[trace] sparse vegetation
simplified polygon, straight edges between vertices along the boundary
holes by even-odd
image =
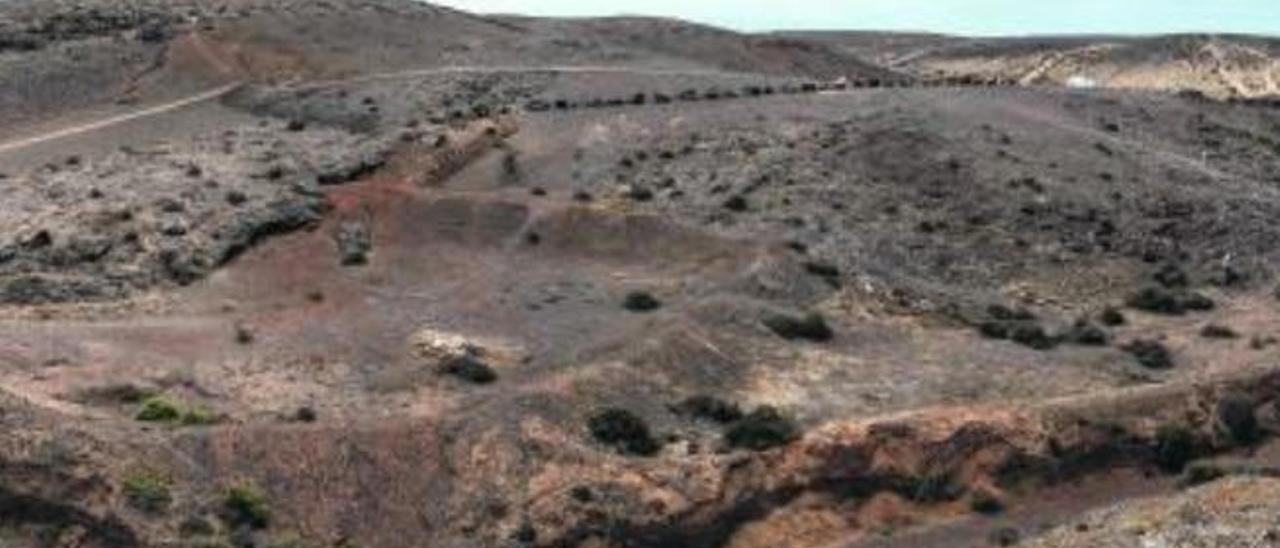
[[[1261,439],[1262,433],[1256,414],[1257,402],[1252,398],[1238,394],[1228,394],[1218,402],[1216,412],[1217,420],[1232,442],[1239,445],[1253,445]]]
[[[1122,312],[1115,308],[1111,307],[1108,307],[1100,314],[1099,319],[1103,325],[1110,327],[1117,327],[1125,325],[1127,323],[1127,319]]]
[[[788,340],[804,340],[812,342],[826,342],[834,339],[834,333],[823,316],[815,311],[801,317],[781,312],[772,312],[766,314],[762,320],[763,324],[778,336]]]
[[[144,401],[135,417],[138,421],[175,424],[186,426],[195,426],[208,425],[217,422],[217,417],[210,411],[200,407],[190,406],[172,401],[163,396],[152,396]]]
[[[1166,472],[1173,474],[1180,473],[1191,460],[1197,455],[1197,442],[1194,434],[1188,427],[1178,424],[1168,424],[1160,427],[1155,437],[1155,456],[1157,465]]]
[[[1111,336],[1105,329],[1092,323],[1083,319],[1076,322],[1073,326],[1070,332],[1069,337],[1072,343],[1088,346],[1107,346],[1110,342]]]
[[[608,408],[589,418],[588,426],[591,434],[598,442],[611,446],[623,454],[641,456],[652,456],[661,449],[661,445],[652,435],[647,424],[643,419],[627,410],[616,408]]]
[[[623,304],[623,308],[631,312],[638,313],[644,313],[656,311],[661,308],[662,304],[658,299],[648,292],[642,291],[634,291],[629,293],[624,297]]]
[[[686,399],[674,407],[675,412],[695,418],[707,420],[722,424],[729,424],[744,418],[744,413],[736,404],[708,395],[697,395]]]
[[[1236,339],[1240,337],[1236,331],[1229,327],[1218,324],[1210,324],[1203,327],[1201,331],[1201,336],[1205,338],[1214,339]]]
[[[167,510],[172,502],[172,498],[169,481],[161,476],[150,473],[137,473],[127,477],[123,483],[123,492],[130,506],[147,513],[161,513]]]
[[[725,434],[726,440],[731,447],[761,451],[788,444],[799,436],[799,428],[791,419],[772,406],[761,406],[746,416],[730,425]]]
[[[985,488],[978,488],[971,491],[969,498],[969,506],[975,512],[985,515],[993,515],[998,514],[1004,511],[1005,507],[1004,503],[999,496],[990,490]]]
[[[1174,366],[1172,354],[1164,344],[1158,341],[1150,340],[1136,340],[1124,346],[1123,350],[1130,354],[1145,368],[1157,370],[1169,369]]]
[[[491,384],[498,379],[497,373],[487,364],[481,361],[478,357],[467,354],[449,358],[441,364],[441,372],[473,384]]]
[[[255,529],[265,529],[271,523],[271,511],[266,497],[254,483],[245,482],[230,487],[226,493],[223,505],[223,517],[228,524],[238,527],[249,527]]]

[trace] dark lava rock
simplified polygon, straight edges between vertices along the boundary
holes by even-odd
[[[805,340],[813,342],[826,342],[834,338],[834,333],[823,316],[815,312],[801,317],[779,312],[770,312],[763,317],[762,323],[777,335],[788,340]]]
[[[1169,369],[1174,366],[1172,355],[1166,346],[1161,342],[1149,340],[1136,340],[1124,346],[1123,350],[1130,354],[1145,368],[1158,370]]]
[[[319,210],[324,202],[308,198],[307,200],[282,200],[272,203],[267,208],[244,211],[237,214],[221,240],[224,246],[219,255],[219,264],[225,264],[265,238],[290,232],[317,222],[320,218]]]
[[[768,406],[762,406],[740,420],[733,423],[727,430],[725,436],[727,441],[731,447],[760,451],[788,444],[799,436],[799,429],[795,423],[775,408]]]
[[[368,256],[372,249],[372,237],[368,228],[364,223],[354,222],[347,222],[340,225],[337,231],[336,240],[340,257],[340,261],[343,266],[356,266],[368,264]]]
[[[622,409],[608,408],[589,418],[588,427],[591,434],[597,441],[613,447],[620,452],[627,455],[650,456],[655,454],[661,449],[661,445],[652,435],[644,420],[632,413]]]

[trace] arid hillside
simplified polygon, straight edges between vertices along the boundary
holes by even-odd
[[[877,33],[835,33],[789,33],[792,38],[813,40],[893,69],[909,72],[922,78],[972,75],[976,77],[1010,79],[1026,85],[1052,85],[1085,88],[1098,87],[1173,91],[1194,90],[1219,98],[1235,97],[1254,98],[1280,95],[1280,40],[1264,37],[1224,35],[1176,35],[1152,37],[1124,37],[1100,36],[1003,38],[965,38],[934,35],[904,35]]]
[[[59,0],[0,4],[0,343],[0,548],[834,547],[913,546],[1266,546],[1274,539],[1280,359],[1280,109],[1265,101],[1228,101],[1163,86],[1071,86],[1009,72],[920,68],[989,51],[974,41],[922,35],[749,35],[670,20],[631,18],[572,20],[480,16],[405,0]],[[1002,60],[1085,46],[1076,39],[1001,45]]]

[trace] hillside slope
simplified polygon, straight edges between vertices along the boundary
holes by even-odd
[[[1042,84],[1160,90],[1195,90],[1217,97],[1256,97],[1280,94],[1280,40],[1263,37],[1227,35],[1175,35],[1144,38],[1100,36],[1006,38],[964,38],[933,35],[899,35],[888,33],[833,33],[799,33],[792,36],[823,42],[856,55],[864,55],[884,65],[923,76],[973,75],[1009,79],[1029,85]]]

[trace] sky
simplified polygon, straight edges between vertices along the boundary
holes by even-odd
[[[1280,0],[820,0],[428,0],[473,12],[558,16],[644,15],[676,17],[746,31],[793,29],[828,29],[926,31],[971,35],[1073,34],[1090,33],[1150,34],[1176,32],[1239,32],[1280,36]]]

